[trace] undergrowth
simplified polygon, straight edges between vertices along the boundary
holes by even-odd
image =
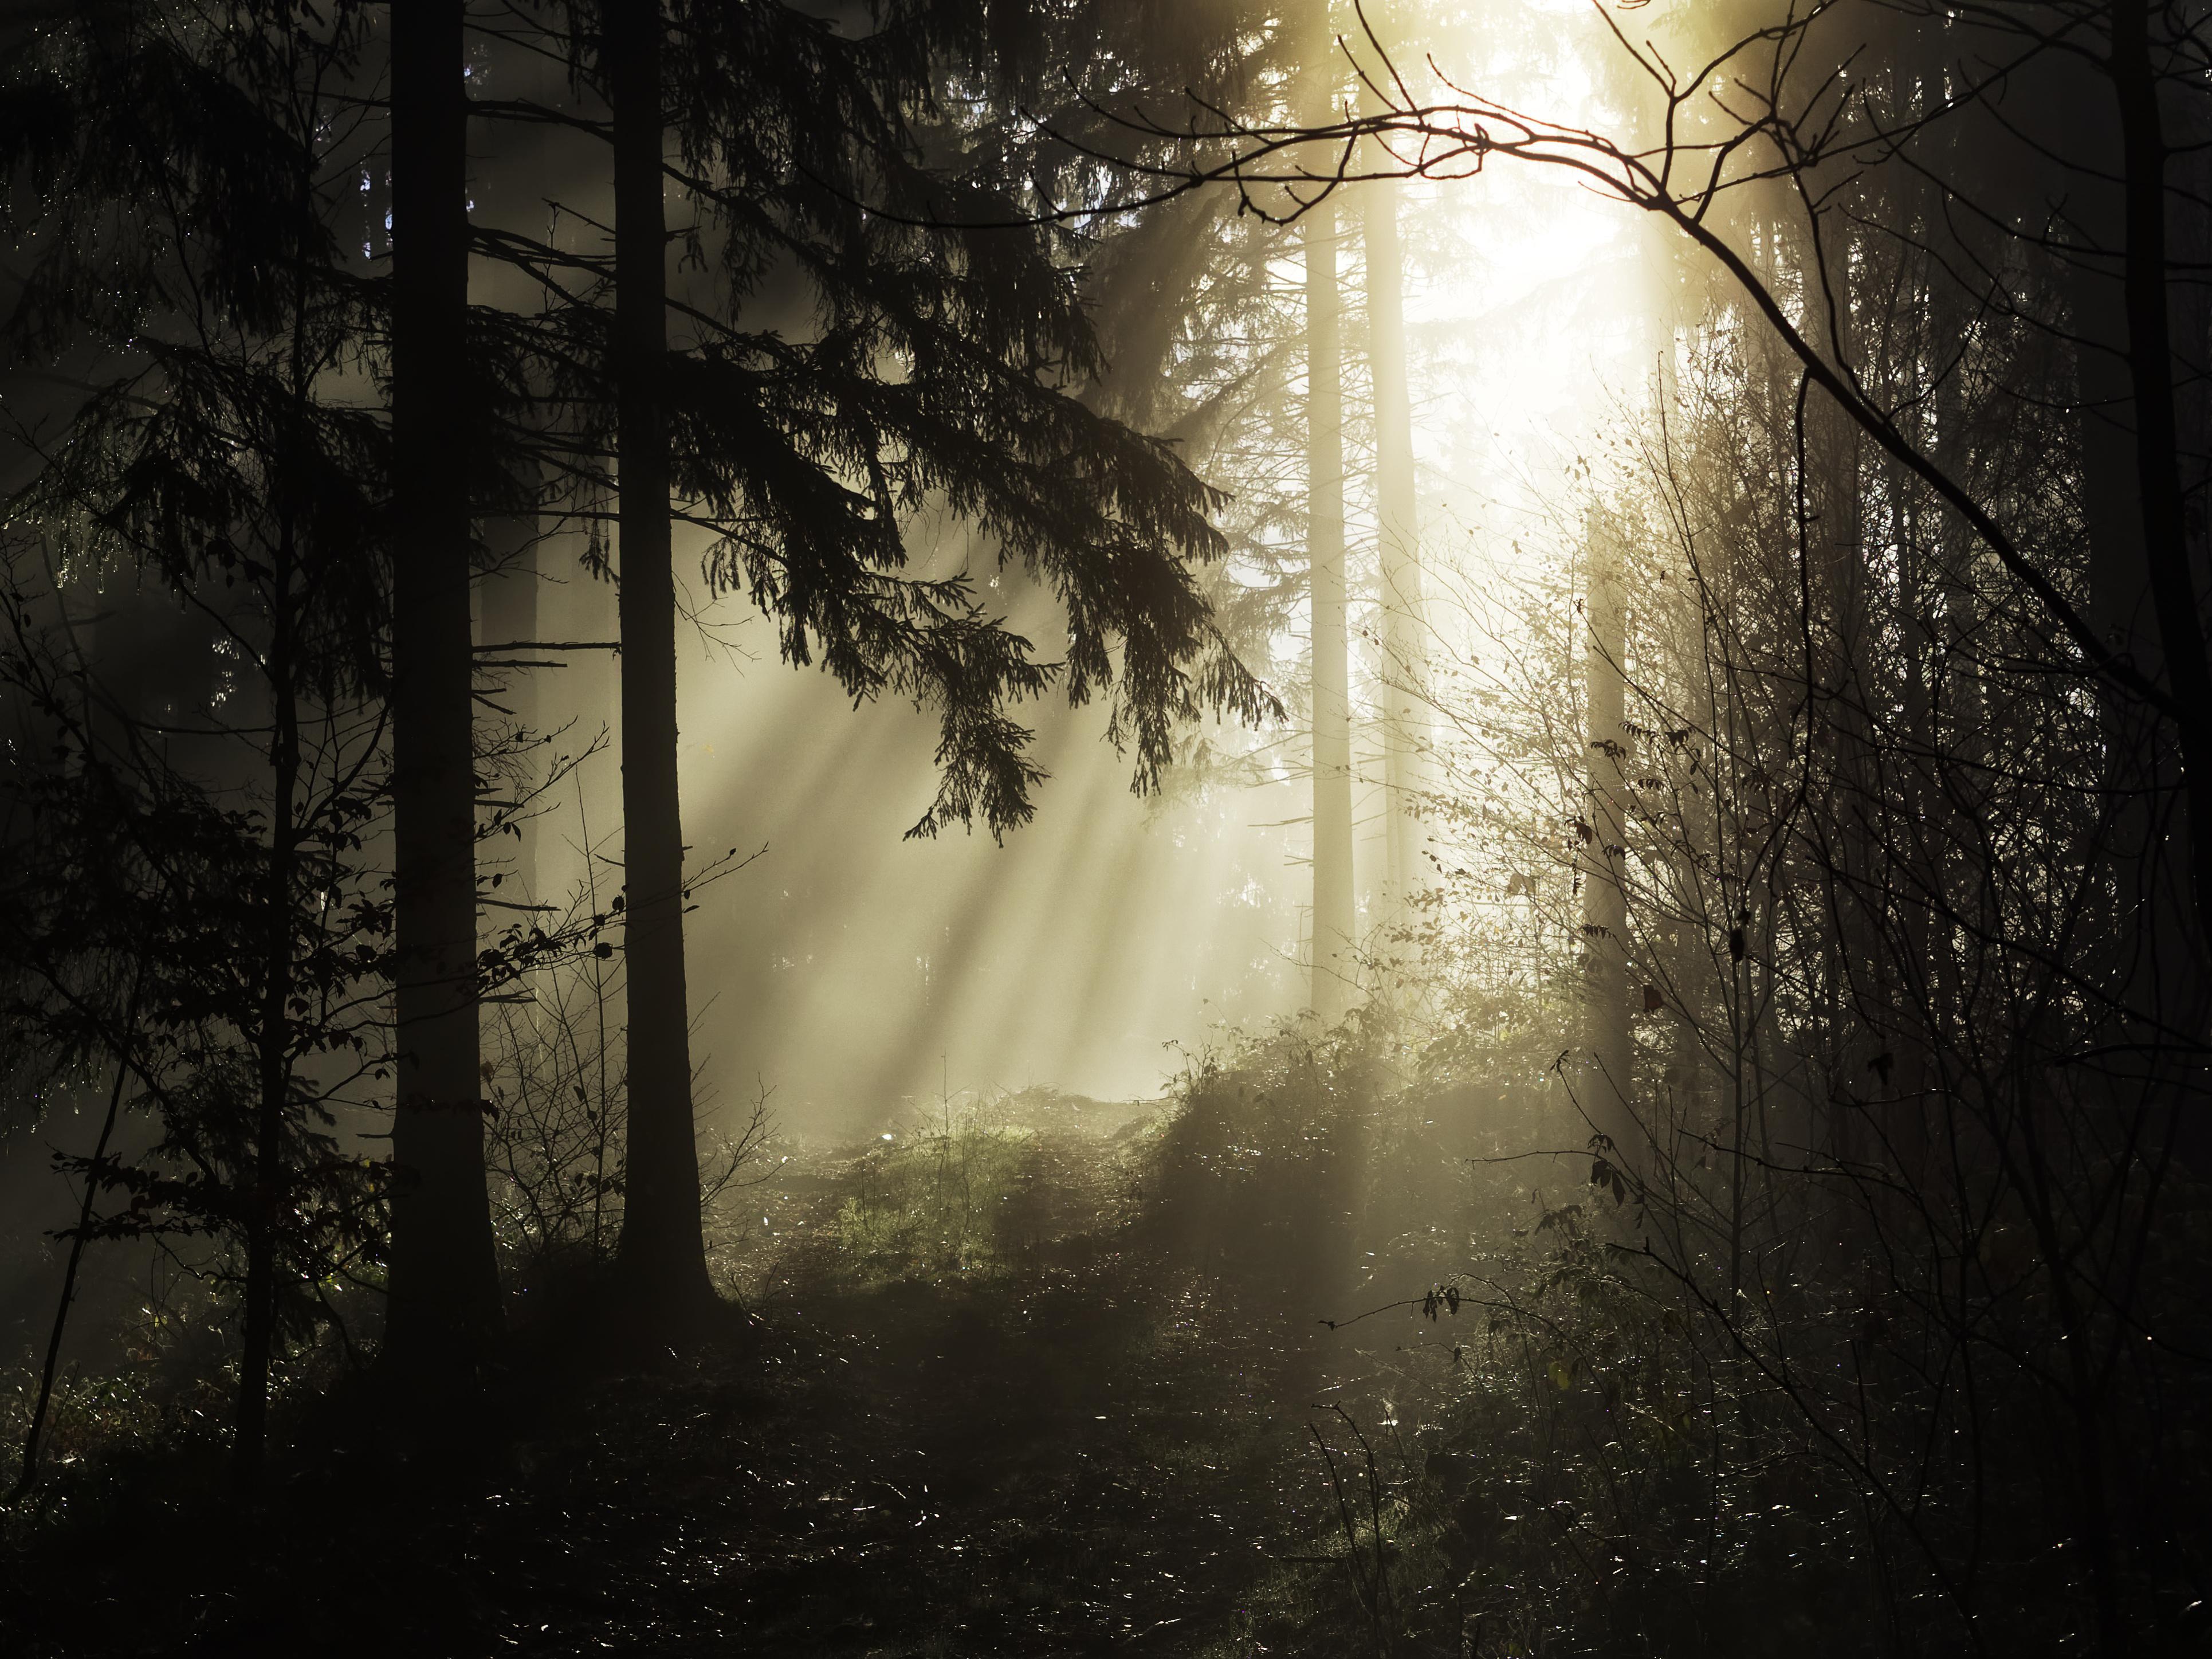
[[[1375,1031],[1323,1043],[1284,1030],[1194,1063],[1169,1107],[1110,1107],[1042,1091],[939,1102],[853,1148],[775,1151],[768,1176],[722,1218],[716,1266],[744,1309],[696,1356],[651,1370],[599,1363],[540,1321],[489,1386],[496,1453],[466,1481],[441,1483],[354,1431],[343,1369],[300,1356],[285,1484],[243,1511],[211,1495],[222,1350],[201,1329],[160,1363],[65,1388],[43,1497],[9,1518],[0,1644],[11,1655],[236,1651],[254,1632],[315,1636],[327,1651],[717,1651],[741,1638],[787,1651],[860,1656],[1151,1651],[1208,1656],[1504,1656],[1865,1651],[1878,1597],[1828,1467],[1767,1425],[1757,1459],[1734,1459],[1762,1404],[1740,1377],[1702,1357],[1638,1247],[1635,1220],[1570,1156],[1524,1157],[1568,1136],[1533,1044],[1425,1073]],[[57,1613],[88,1598],[110,1610],[95,1629]],[[150,1521],[125,1500],[158,1491],[167,1507]]]

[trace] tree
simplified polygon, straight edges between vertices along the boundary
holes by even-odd
[[[635,1293],[684,1317],[713,1302],[699,1221],[700,1182],[693,1124],[690,1027],[682,923],[685,889],[678,768],[675,592],[671,531],[672,448],[665,388],[668,371],[663,19],[655,4],[608,7],[603,13],[600,63],[612,112],[616,213],[614,344],[620,510],[623,784],[629,1106],[625,1161],[628,1183],[617,1269]]]
[[[2135,0],[2051,6],[2048,28],[1997,9],[1970,15],[1973,43],[1999,54],[1964,67],[1959,91],[1928,107],[1877,114],[1829,70],[1856,45],[1837,7],[1789,17],[1723,45],[1696,76],[1674,74],[1654,49],[1627,47],[1662,110],[1658,139],[1646,145],[1520,113],[1456,88],[1433,105],[1385,97],[1382,113],[1334,123],[1220,135],[1239,151],[1225,169],[1200,164],[1188,182],[1233,174],[1249,185],[1324,186],[1352,174],[1296,163],[1316,145],[1377,137],[1393,157],[1366,176],[1446,173],[1497,156],[1567,168],[1675,227],[1725,271],[1840,414],[1954,510],[2046,613],[2081,675],[2104,680],[2169,721],[2185,757],[2208,741],[2190,694],[2207,656],[2190,570],[2183,514],[2174,344],[2167,309],[2174,264],[2168,250],[2167,173],[2174,151],[2160,113],[2197,45],[2193,22],[2179,18],[2161,35]],[[1837,290],[1826,289],[1813,310],[1798,314],[1728,236],[1714,204],[1775,185],[1797,198],[1822,271],[1835,207],[1814,181],[1869,156],[1898,167],[1914,166],[1929,136],[1950,124],[1997,113],[2006,90],[2027,80],[2045,55],[2084,55],[2100,66],[2118,115],[2124,246],[2077,247],[2078,260],[2093,270],[2117,265],[2129,327],[2125,368],[2138,414],[2134,449],[2145,519],[2147,581],[2156,601],[2164,681],[2154,680],[2100,637],[2087,615],[2039,568],[1966,479],[1951,475],[1864,383],[1850,357]],[[2043,233],[1991,218],[2000,238],[2033,244]],[[2212,871],[2212,841],[2191,839],[2191,870]],[[2212,769],[2196,767],[2184,787],[2195,807],[2197,790],[2212,790]],[[2200,927],[2212,912],[2212,880],[2195,879]],[[1728,88],[1749,100],[1740,114]]]
[[[377,1168],[344,1150],[335,1129],[383,1058],[374,1022],[388,917],[362,866],[380,737],[384,436],[373,414],[337,389],[358,366],[371,298],[331,232],[363,153],[349,93],[362,27],[350,6],[308,22],[241,4],[214,18],[149,10],[46,30],[14,63],[14,212],[33,252],[7,333],[18,364],[69,349],[88,367],[81,400],[18,419],[13,435],[36,469],[13,499],[4,679],[18,717],[9,783],[19,860],[0,907],[15,986],[10,1015],[35,1032],[47,1068],[104,1064],[114,1071],[107,1131],[74,1168],[86,1186],[71,1257],[92,1237],[213,1237],[220,1249],[207,1268],[241,1303],[233,1465],[241,1486],[257,1481],[264,1454],[272,1374],[289,1340],[331,1314],[321,1285],[356,1278],[378,1256]],[[163,697],[104,638],[87,645],[56,570],[82,596],[102,587],[182,644]],[[115,1112],[126,1098],[159,1119],[151,1153],[129,1161],[109,1150]],[[100,1216],[96,1201],[119,1193],[128,1205]]]
[[[714,589],[741,591],[776,621],[786,660],[823,665],[855,698],[900,695],[939,709],[943,787],[914,833],[981,820],[996,834],[1027,820],[1040,774],[1009,707],[1061,681],[1072,700],[1110,694],[1112,736],[1133,747],[1140,788],[1156,784],[1177,722],[1209,705],[1256,717],[1271,701],[1220,642],[1191,568],[1223,550],[1205,515],[1217,497],[1164,446],[1091,412],[1069,393],[1102,366],[1073,274],[1049,232],[1015,229],[1025,159],[968,134],[934,101],[933,75],[988,52],[975,18],[957,9],[889,9],[869,33],[844,36],[793,7],[682,7],[619,9],[572,24],[564,39],[587,84],[612,109],[617,221],[612,263],[503,235],[495,244],[558,295],[580,267],[590,280],[548,314],[543,336],[577,440],[569,477],[582,494],[618,487],[623,540],[627,925],[631,1009],[629,1181],[622,1270],[630,1305],[663,1329],[682,1324],[704,1290],[681,960],[682,837],[676,775],[671,515],[707,538],[703,571]],[[975,573],[916,574],[913,526],[931,511],[973,522],[1000,562],[1054,593],[1069,622],[1066,662],[1046,662],[984,604]],[[748,324],[747,301],[769,283],[794,282],[814,302],[811,338]],[[697,212],[684,283],[670,289],[659,204],[672,189]],[[568,119],[537,107],[486,100],[484,113],[520,119]]]
[[[1324,200],[1303,217],[1306,325],[1309,604],[1312,659],[1313,895],[1311,1006],[1324,1024],[1335,1024],[1357,1001],[1358,931],[1353,853],[1352,759],[1348,600],[1346,567],[1343,363],[1337,217],[1334,204]],[[1337,113],[1342,76],[1330,51],[1329,6],[1321,0],[1307,60],[1306,119],[1324,125]]]
[[[1586,623],[1583,684],[1586,781],[1583,812],[1575,819],[1583,894],[1582,925],[1586,978],[1584,1045],[1589,1059],[1578,1102],[1595,1134],[1604,1136],[1613,1149],[1607,1165],[1636,1153],[1637,1126],[1632,1105],[1633,1051],[1629,1020],[1627,875],[1628,797],[1624,732],[1627,648],[1620,536],[1595,514],[1585,550],[1588,570],[1581,610]]]
[[[1422,617],[1419,529],[1414,466],[1408,351],[1404,322],[1404,262],[1395,192],[1370,190],[1361,202],[1366,284],[1370,377],[1375,404],[1375,479],[1382,676],[1382,738],[1385,797],[1388,910],[1402,924],[1415,894],[1425,886],[1415,811],[1420,785]]]
[[[1670,825],[1650,795],[1630,819],[1626,920],[1662,1014],[1688,1022],[1718,1094],[1637,1091],[1653,1162],[1634,1182],[1654,1259],[1730,1357],[1746,1417],[1763,1393],[1888,1516],[1966,1632],[2003,1605],[2085,1619],[2102,1651],[2127,1652],[2186,1619],[2164,1586],[2180,1557],[2175,1405],[2205,1386],[2176,1252],[2193,1223],[2191,1156],[2206,1064],[2200,713],[2199,538],[2179,514],[2203,418],[2181,387],[2208,338],[2183,246],[2205,235],[2197,187],[2177,171],[2203,111],[2197,20],[2118,3],[1893,15],[1839,6],[1746,21],[1678,76],[1674,41],[1629,46],[1658,118],[1647,140],[1527,117],[1462,89],[1425,108],[1407,99],[1327,138],[1384,137],[1402,168],[1521,158],[1571,169],[1678,229],[1729,277],[1730,319],[1708,326],[1730,392],[1702,430],[1741,471],[1650,440],[1666,562],[1695,576],[1698,614],[1679,662],[1629,686],[1630,790],[1679,790]],[[1863,1337],[1834,1374],[1864,1380],[1863,1395],[1824,1382],[1811,1320],[1832,1320],[1855,1279]],[[2033,1586],[1998,1564],[2064,1539],[2080,1566],[2070,1581]],[[1240,134],[1239,178],[1258,180],[1319,136]],[[2050,1479],[1996,1449],[2027,1422],[2051,1424]],[[2108,109],[2044,95],[2095,76]],[[1914,1494],[1956,1493],[1941,1515]],[[1685,747],[1699,765],[1668,784]]]
[[[386,1352],[409,1388],[434,1391],[465,1377],[500,1324],[499,1293],[483,1170],[477,981],[475,749],[470,607],[472,458],[479,448],[470,410],[466,119],[461,0],[394,7],[391,22],[392,123],[392,726],[398,1090],[392,1148],[402,1185],[394,1194],[391,1298]]]
[[[1426,886],[1416,817],[1425,721],[1421,707],[1424,631],[1419,509],[1413,454],[1409,351],[1404,320],[1405,265],[1396,192],[1368,191],[1359,199],[1365,279],[1370,377],[1374,405],[1374,492],[1377,542],[1377,569],[1386,864],[1384,912],[1401,928],[1409,921],[1415,896]],[[1402,18],[1364,13],[1401,64],[1407,58]],[[1371,113],[1377,101],[1377,90],[1361,83],[1358,107]]]

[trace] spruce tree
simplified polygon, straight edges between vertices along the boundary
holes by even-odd
[[[474,741],[470,602],[472,456],[480,456],[480,423],[470,415],[466,110],[461,0],[421,0],[392,10],[392,289],[390,351],[392,435],[392,731],[398,1073],[392,1150],[400,1183],[395,1193],[387,1355],[411,1391],[447,1384],[478,1358],[501,1320],[483,1156],[483,1088],[479,1070]]]
[[[1073,701],[1107,698],[1110,735],[1133,753],[1138,787],[1156,786],[1177,723],[1209,706],[1256,717],[1269,700],[1219,639],[1194,571],[1224,548],[1207,516],[1218,498],[1168,446],[1097,414],[1073,394],[1103,369],[1068,239],[1033,225],[1026,156],[939,97],[951,79],[986,70],[995,48],[981,14],[960,7],[888,6],[857,36],[790,5],[679,3],[572,17],[567,40],[582,83],[612,111],[617,245],[597,290],[546,318],[547,352],[582,447],[575,468],[620,497],[629,1024],[629,1180],[622,1257],[627,1303],[659,1322],[681,1320],[703,1290],[682,958],[682,829],[677,791],[671,514],[705,538],[702,572],[713,590],[741,594],[775,622],[787,662],[825,668],[856,699],[896,695],[938,711],[941,789],[913,833],[977,821],[1000,834],[1029,818],[1040,773],[1015,706],[1057,686]],[[985,599],[992,569],[933,570],[917,523],[939,513],[974,525],[995,567],[1054,595],[1068,626],[1059,662],[1010,630]],[[794,284],[811,300],[811,329],[797,338],[749,314],[765,290]],[[573,291],[580,256],[508,236],[497,249],[538,269],[549,292]],[[670,289],[662,201],[682,200],[683,283]],[[543,119],[554,112],[487,104],[485,113]]]
[[[629,1288],[679,1321],[712,1302],[700,1223],[700,1187],[692,1111],[688,996],[683,943],[684,849],[678,772],[675,589],[672,532],[665,193],[664,29],[657,5],[608,6],[602,21],[601,66],[613,115],[616,219],[614,363],[619,498],[621,668],[629,1103],[625,1204],[617,1266]]]
[[[1416,895],[1425,886],[1415,818],[1424,722],[1419,684],[1425,646],[1419,517],[1413,440],[1409,351],[1404,318],[1405,265],[1398,186],[1376,184],[1360,192],[1359,209],[1367,316],[1367,356],[1373,405],[1373,491],[1377,541],[1382,687],[1380,691],[1385,826],[1385,913],[1391,924],[1406,925]],[[1371,113],[1378,102],[1374,88],[1416,70],[1393,9],[1378,6],[1363,14],[1370,38],[1350,41],[1362,85],[1361,107]],[[1370,158],[1380,169],[1389,159],[1370,149]]]
[[[1311,655],[1313,878],[1310,1008],[1325,1024],[1334,1024],[1357,1003],[1358,930],[1355,881],[1349,613],[1346,561],[1342,298],[1339,275],[1338,216],[1334,200],[1323,196],[1300,221],[1305,259],[1309,598]],[[1339,114],[1344,69],[1331,32],[1328,0],[1314,0],[1305,75],[1305,119],[1316,126]]]
[[[240,1328],[233,1460],[240,1485],[259,1475],[273,1372],[288,1341],[325,1312],[315,1285],[361,1276],[377,1255],[374,1168],[341,1144],[338,1114],[363,1100],[383,1054],[374,1018],[389,918],[364,861],[379,756],[385,430],[355,396],[375,296],[337,239],[367,143],[352,94],[362,12],[237,4],[218,11],[120,8],[44,30],[9,66],[11,217],[26,265],[5,335],[12,368],[40,368],[66,352],[83,386],[78,399],[17,415],[13,435],[37,464],[9,504],[9,645],[0,665],[17,719],[7,783],[18,857],[0,900],[11,1016],[62,1074],[89,1062],[113,1076],[111,1100],[155,1115],[151,1150],[126,1160],[100,1147],[72,1166],[87,1186],[73,1248],[94,1237],[212,1238],[204,1272],[237,1296]],[[100,590],[142,623],[127,643],[80,626]],[[155,633],[174,642],[158,694],[135,660]]]

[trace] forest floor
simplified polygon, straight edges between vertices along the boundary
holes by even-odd
[[[216,1471],[176,1454],[138,1469],[118,1464],[67,1522],[20,1532],[0,1561],[0,1651],[19,1659],[67,1655],[772,1653],[835,1656],[1222,1655],[1295,1651],[1343,1615],[1350,1585],[1310,1426],[1316,1398],[1334,1397],[1305,1319],[1237,1308],[1217,1282],[1176,1272],[1079,1228],[1018,1269],[899,1278],[859,1272],[833,1248],[787,1253],[775,1290],[699,1355],[652,1373],[605,1365],[588,1354],[524,1342],[501,1388],[495,1473],[431,1485],[343,1439],[300,1456],[276,1491],[250,1505],[209,1497]]]

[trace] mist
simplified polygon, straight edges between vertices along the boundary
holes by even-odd
[[[2194,1654],[2212,1631],[2207,1446],[2212,786],[2206,13],[2137,5],[1291,4],[228,3],[20,7],[0,27],[7,257],[0,292],[0,1651],[32,1656],[277,1652],[1322,1656]]]

